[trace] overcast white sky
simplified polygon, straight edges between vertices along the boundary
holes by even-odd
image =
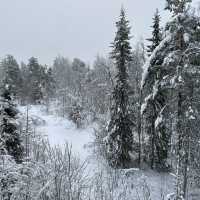
[[[165,0],[0,0],[0,57],[10,54],[14,55],[20,63],[22,60],[26,62],[28,58],[32,56],[37,57],[42,64],[51,64],[57,55],[61,55],[72,59],[78,57],[91,64],[97,54],[105,55],[110,51],[109,44],[113,41],[115,30],[115,23],[118,18],[121,5],[123,4],[127,11],[127,15],[132,27],[132,34],[137,41],[142,35],[145,39],[149,35],[151,30],[149,27],[152,23],[152,17],[156,8],[159,8],[164,21],[168,14],[162,11],[164,6]]]

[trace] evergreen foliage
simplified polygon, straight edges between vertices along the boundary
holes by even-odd
[[[147,39],[150,43],[151,41],[151,44],[147,46],[147,50],[149,57],[151,54],[160,43],[162,39],[162,37],[160,25],[160,17],[158,9],[157,9],[154,15],[153,22],[153,27],[152,25],[153,30],[152,33],[152,37]]]
[[[3,70],[3,72],[2,72],[4,77],[6,76],[7,82],[10,86],[10,91],[15,97],[19,98],[22,92],[22,78],[20,69],[18,64],[14,57],[12,55],[8,55],[2,60],[1,65],[1,66]],[[4,78],[2,79],[5,80]]]
[[[166,0],[166,5],[165,9],[168,10],[174,14],[172,15],[175,15],[179,13],[181,13],[186,9],[187,5],[187,4],[192,2],[192,0]]]
[[[132,131],[132,126],[133,124],[130,117],[129,108],[128,110],[129,104],[129,89],[127,69],[128,63],[132,60],[131,53],[131,48],[129,40],[130,40],[130,30],[129,23],[126,17],[124,9],[122,7],[119,21],[116,23],[117,31],[115,39],[112,45],[113,49],[111,55],[112,59],[114,59],[117,70],[116,77],[116,84],[114,88],[113,95],[113,103],[111,113],[111,120],[109,124],[108,131],[108,136],[107,140],[108,144],[108,152],[109,162],[113,167],[120,168],[127,168],[131,161],[130,153],[132,149],[133,140]]]
[[[5,77],[1,91],[0,102],[0,150],[0,154],[6,155],[10,155],[14,158],[17,163],[21,163],[23,156],[23,146],[22,146],[19,132],[19,128],[17,124],[17,116],[18,112],[15,105],[13,101],[12,87],[11,87],[9,83],[11,81],[8,79],[6,79],[10,76],[6,74]]]
[[[42,87],[43,75],[41,66],[39,64],[37,59],[33,57],[29,59],[28,67],[29,73],[29,78],[28,78],[30,82],[29,85],[29,92],[30,101],[34,104],[39,103],[43,97],[42,91]]]
[[[193,91],[198,91],[200,87],[197,80],[199,76],[199,62],[197,62],[200,54],[199,49],[199,42],[197,37],[199,30],[199,19],[186,8],[189,1],[171,1],[171,5],[167,0],[169,9],[174,17],[166,24],[166,37],[154,51],[148,61],[146,67],[146,71],[143,78],[145,81],[142,85],[145,96],[142,111],[146,123],[144,123],[146,132],[150,137],[151,151],[150,157],[161,160],[165,167],[171,164],[172,169],[176,169],[177,176],[176,195],[177,199],[185,198],[186,197],[189,173],[193,174],[196,170],[195,167],[190,165],[191,158],[195,160],[198,159],[199,145],[193,141],[199,138],[198,129],[199,129],[196,123],[199,119],[199,104],[197,100],[197,94]],[[196,152],[191,151],[191,146],[195,147]],[[173,160],[170,164],[169,162],[169,158]],[[170,155],[176,157],[174,160]],[[156,158],[154,153],[154,152],[156,152]],[[156,140],[154,145],[155,138]]]

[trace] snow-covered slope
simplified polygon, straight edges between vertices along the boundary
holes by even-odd
[[[173,193],[174,189],[175,183],[174,177],[170,174],[166,173],[160,173],[150,170],[128,169],[130,170],[111,170],[110,173],[106,165],[103,165],[103,160],[99,160],[93,155],[92,148],[87,147],[92,143],[94,139],[93,132],[93,125],[87,127],[83,129],[77,129],[73,123],[66,118],[59,117],[52,114],[46,114],[44,107],[40,106],[29,106],[29,116],[37,122],[36,128],[36,132],[41,134],[48,138],[51,146],[58,146],[63,147],[66,142],[70,145],[72,145],[72,152],[78,156],[82,162],[87,161],[88,163],[86,172],[91,178],[91,184],[95,183],[102,184],[102,188],[106,191],[109,184],[116,186],[112,188],[114,193],[113,200],[118,199],[122,195],[124,195],[124,199],[131,200],[143,199],[148,197],[154,200],[159,200],[167,196],[167,194]],[[19,109],[26,117],[26,107],[19,107]],[[93,186],[95,190],[95,184],[91,186]],[[97,180],[100,178],[101,176],[101,180]],[[102,183],[97,182],[99,181]]]
[[[87,160],[90,154],[89,150],[90,149],[86,148],[93,140],[93,128],[94,127],[90,126],[84,129],[77,129],[73,123],[66,118],[46,114],[44,107],[40,106],[29,106],[29,114],[30,118],[36,118],[45,123],[41,123],[41,125],[37,126],[36,127],[36,131],[40,133],[48,138],[51,146],[59,146],[63,147],[66,142],[70,145],[72,146],[72,152],[78,156],[79,156],[82,161],[83,161]],[[26,114],[26,107],[19,107],[19,109],[25,116]]]

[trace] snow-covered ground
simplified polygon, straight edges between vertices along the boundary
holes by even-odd
[[[98,161],[92,154],[92,148],[88,148],[94,139],[93,133],[95,125],[91,125],[85,128],[81,129],[77,129],[75,125],[70,121],[66,118],[59,117],[53,114],[47,114],[44,107],[40,106],[29,106],[29,116],[41,122],[36,127],[36,131],[41,134],[48,138],[51,146],[59,146],[62,148],[66,142],[70,145],[72,145],[72,152],[79,157],[82,162],[87,161],[88,163],[87,171],[95,180],[95,176],[100,172],[100,174],[104,170],[104,166],[102,166],[102,160]],[[116,199],[128,188],[130,188],[130,199],[143,199],[145,194],[143,193],[150,193],[151,200],[158,200],[162,199],[172,192],[175,185],[174,178],[173,176],[167,173],[160,173],[150,170],[145,170],[132,169],[128,170],[121,170],[119,173],[121,178],[119,179],[122,183],[118,185],[118,188],[115,187]],[[27,107],[19,107],[19,109],[25,116]],[[107,177],[107,175],[104,176]]]
[[[71,146],[72,146],[72,153],[80,157],[81,161],[84,161],[89,159],[89,155],[91,154],[90,149],[86,147],[93,141],[93,131],[94,129],[92,125],[84,129],[77,129],[73,122],[70,121],[66,118],[59,117],[51,114],[47,114],[45,111],[44,107],[40,106],[30,106],[28,107],[29,117],[36,118],[37,118],[44,122],[44,123],[38,126],[36,126],[36,131],[40,133],[48,138],[51,146],[58,146],[63,147],[66,142]],[[27,109],[27,107],[19,107],[20,112],[26,115]]]

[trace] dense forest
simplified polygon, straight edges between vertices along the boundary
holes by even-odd
[[[92,65],[87,64],[79,58],[70,59],[60,56],[55,58],[52,66],[41,65],[37,58],[32,57],[26,62],[18,63],[13,55],[8,55],[1,59],[0,68],[0,200],[128,200],[200,200],[200,51],[200,16],[197,8],[191,6],[191,0],[166,0],[166,5],[164,9],[170,13],[171,17],[164,26],[161,26],[161,17],[157,8],[152,18],[151,37],[143,41],[138,41],[133,48],[130,41],[133,35],[125,8],[121,7],[120,16],[116,23],[116,31],[111,47],[110,55],[103,57],[98,55]],[[71,123],[76,133],[75,140],[80,143],[82,131],[89,132],[88,127],[92,128],[90,143],[85,143],[83,149],[87,149],[91,153],[85,158],[84,153],[79,152],[79,156],[73,152],[73,144],[66,140],[64,145],[52,145],[48,138],[50,127],[43,134],[42,128],[53,122],[42,120],[43,115],[47,117],[53,115],[55,119],[62,119],[62,124]],[[52,130],[55,139],[61,134]]]

